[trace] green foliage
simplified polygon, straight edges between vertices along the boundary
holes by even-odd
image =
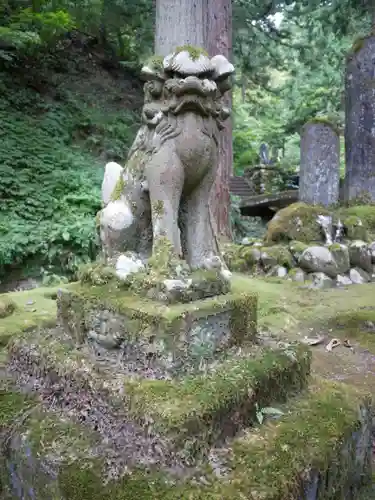
[[[100,208],[100,186],[103,174],[104,161],[99,162],[93,155],[104,155],[109,158],[124,159],[133,134],[133,129],[126,124],[136,123],[131,113],[108,113],[100,107],[92,108],[83,101],[78,105],[73,94],[66,93],[62,102],[50,102],[34,91],[23,86],[11,88],[9,76],[4,72],[2,80],[3,95],[0,99],[0,201],[0,274],[6,272],[9,266],[24,266],[29,262],[37,263],[45,284],[53,284],[60,280],[60,275],[74,276],[79,266],[95,257],[97,250],[97,237],[95,223],[95,215]],[[91,95],[92,100],[96,100],[96,95]]]

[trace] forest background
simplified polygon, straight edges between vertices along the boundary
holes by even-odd
[[[95,215],[100,208],[100,189],[105,163],[112,160],[123,164],[140,122],[140,109],[142,105],[142,86],[138,75],[143,62],[153,54],[155,27],[155,0],[0,0],[0,281],[7,282],[11,278],[41,277],[45,285],[74,278],[80,265],[94,258],[98,250]],[[374,16],[369,0],[298,1],[232,0],[232,26],[233,36],[231,56],[236,69],[233,94],[233,174],[242,176],[245,168],[259,163],[259,148],[262,142],[277,153],[279,167],[288,171],[298,171],[300,131],[303,124],[311,118],[320,116],[335,122],[340,129],[343,125],[344,78],[346,55],[361,44],[362,38],[371,32]],[[230,213],[233,223],[238,217],[237,200],[233,198]],[[342,137],[342,172],[344,176],[344,146]]]

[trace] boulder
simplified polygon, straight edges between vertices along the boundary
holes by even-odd
[[[231,271],[240,272],[253,272],[256,265],[260,262],[260,258],[261,254],[260,249],[254,246],[245,245],[229,244],[225,244],[222,254],[225,263]]]
[[[371,276],[362,269],[357,267],[355,268],[351,269],[349,273],[349,277],[353,284],[363,284],[371,281]]]
[[[347,246],[339,243],[335,243],[330,245],[329,249],[338,267],[339,274],[344,274],[348,272],[350,268],[350,264],[349,251]]]
[[[336,284],[339,286],[347,286],[353,284],[353,283],[349,277],[348,276],[339,274],[336,279]]]
[[[276,265],[268,272],[267,276],[274,277],[283,278],[287,276],[288,272],[287,268],[283,266]]]
[[[338,267],[336,262],[328,248],[320,246],[311,246],[306,249],[303,253],[300,259],[299,263],[301,268],[310,272],[319,273],[323,273],[331,278],[335,278],[339,273]]]
[[[304,282],[306,279],[306,273],[303,269],[299,268],[293,268],[289,270],[288,276],[289,278],[296,282]]]
[[[316,288],[321,289],[331,288],[335,285],[335,281],[325,274],[326,273],[320,272],[313,272],[308,275],[308,280],[312,281],[311,286],[312,288]]]
[[[375,241],[373,242],[369,245],[369,249],[371,253],[371,258],[372,264],[375,264]]]
[[[360,268],[368,273],[372,274],[372,258],[371,251],[368,245],[364,242],[360,240],[357,240],[352,242],[349,246],[349,250],[350,262],[351,266]]]
[[[292,267],[293,263],[293,258],[287,247],[280,245],[276,245],[271,247],[265,247],[261,249],[260,258],[263,268],[267,271],[273,267],[277,265],[285,267],[288,269]]]
[[[305,243],[318,242],[325,240],[321,227],[318,221],[318,215],[330,215],[329,211],[323,207],[313,206],[298,202],[278,211],[272,220],[268,224],[267,232],[265,236],[265,241],[269,243],[272,242],[288,242],[294,240],[300,241]]]
[[[303,253],[308,247],[308,245],[302,242],[298,241],[291,241],[289,244],[289,249],[296,262],[298,263]]]

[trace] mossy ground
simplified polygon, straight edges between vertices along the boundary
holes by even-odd
[[[15,304],[16,310],[10,315],[4,318],[0,318],[0,347],[5,345],[13,335],[28,329],[31,329],[39,325],[54,325],[56,320],[56,303],[54,299],[54,295],[58,289],[50,288],[38,288],[38,289],[22,292],[16,292],[0,295],[0,300],[7,301],[11,300]]]
[[[91,436],[87,436],[79,426],[68,426],[55,418],[42,419],[38,409],[22,422],[22,427],[31,430],[30,435],[31,444],[38,449],[42,446],[49,450],[52,444],[54,450],[67,450],[67,445],[74,446],[58,465],[59,491],[70,500],[132,500],[136,498],[144,500],[231,500],[240,496],[257,500],[293,500],[301,498],[303,483],[310,469],[325,478],[328,468],[333,478],[344,484],[353,470],[352,454],[342,454],[343,446],[361,424],[359,408],[369,408],[372,400],[362,392],[318,379],[314,379],[310,389],[299,398],[279,406],[283,416],[276,420],[268,420],[265,424],[246,432],[227,443],[220,456],[226,471],[223,477],[218,478],[208,464],[202,466],[200,476],[205,478],[205,484],[197,484],[192,481],[175,481],[171,484],[163,475],[139,470],[119,481],[111,481],[104,486],[101,476],[101,462],[90,457],[89,451],[96,440]],[[12,408],[6,415],[9,422],[30,409],[30,402],[25,403],[20,395],[8,393],[6,397],[0,399],[1,415],[5,414],[4,408]],[[370,471],[366,468],[362,479],[365,484],[370,478]],[[324,497],[334,498],[335,491],[331,488]],[[73,450],[80,451],[76,457]],[[329,468],[333,462],[337,466]],[[54,431],[51,435],[51,423]]]
[[[339,384],[335,390],[325,385],[325,403],[319,404],[315,401],[309,417],[318,419],[318,424],[304,427],[303,436],[305,441],[310,438],[313,444],[318,432],[327,437],[328,429],[337,440],[339,428],[343,429],[348,423],[346,416],[354,415],[347,405],[356,404],[357,397],[350,387],[354,386],[375,393],[375,362],[371,361],[371,357],[363,358],[362,348],[366,348],[375,353],[372,341],[373,333],[362,328],[366,321],[373,321],[373,284],[349,287],[345,289],[319,290],[311,290],[294,283],[286,282],[278,283],[252,278],[239,274],[234,274],[232,287],[233,293],[256,292],[259,300],[258,313],[258,327],[260,335],[263,331],[274,332],[286,341],[301,339],[305,336],[314,336],[322,333],[330,337],[349,338],[356,348],[355,350],[339,347],[331,352],[325,351],[325,344],[312,348],[313,359],[312,372],[330,380],[341,379],[350,385],[344,390]],[[126,500],[136,494],[139,498],[192,499],[223,499],[222,492],[206,491],[202,497],[199,490],[188,490],[176,486],[173,490],[166,491],[162,481],[157,477],[144,476],[127,479],[124,486],[115,485],[105,492],[92,471],[81,471],[76,469],[66,469],[68,481],[64,483],[72,500],[89,498],[85,492],[89,492],[91,498],[106,498]],[[19,310],[11,317],[14,323],[7,323],[9,330],[15,334],[23,327],[25,318],[35,324],[41,320],[38,304],[47,309],[44,305],[49,304],[49,320],[55,313],[55,303],[44,295],[47,290],[41,289],[13,294]],[[328,412],[332,413],[333,406],[329,407],[327,400],[333,405],[335,400],[339,407],[347,410],[334,412],[341,426],[329,425]],[[277,460],[288,455],[293,464],[298,464],[301,458],[298,447],[294,447],[295,455],[275,454]],[[276,468],[269,465],[268,472],[275,471],[272,477],[266,475],[261,479],[271,488],[276,476]],[[21,308],[29,299],[34,300],[37,311],[25,313]],[[306,422],[308,413],[304,412],[297,413],[300,422]],[[6,318],[0,321],[0,328],[11,319]],[[319,460],[326,460],[327,456],[319,452]],[[276,427],[266,432],[274,434]],[[246,474],[239,472],[239,480]],[[265,457],[271,457],[264,448]],[[280,484],[286,487],[288,479]],[[255,446],[260,446],[259,441],[255,441]],[[317,445],[311,452],[318,449]],[[327,426],[322,429],[319,425]],[[275,496],[269,498],[283,498]],[[19,318],[15,314],[21,314]],[[266,463],[275,464],[271,461]]]

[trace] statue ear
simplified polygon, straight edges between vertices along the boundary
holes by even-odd
[[[221,55],[215,55],[211,60],[211,64],[213,68],[213,73],[212,78],[217,82],[225,80],[233,74],[235,70],[233,65],[227,60],[225,56]]]

